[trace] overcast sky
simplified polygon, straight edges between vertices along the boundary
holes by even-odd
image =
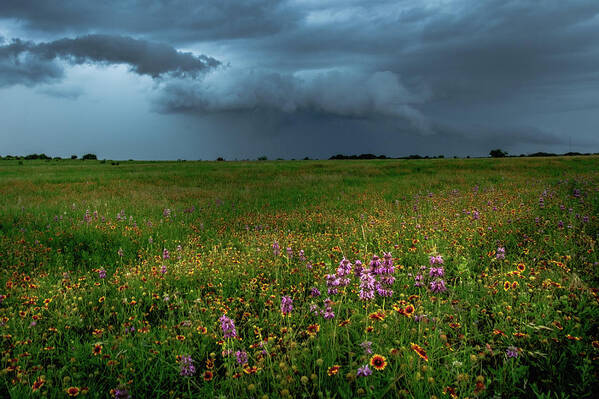
[[[195,159],[276,157],[291,158],[326,158],[337,153],[352,154],[481,156],[498,147],[514,154],[537,152],[599,152],[599,0],[291,0],[115,1],[81,0],[1,0],[0,5],[0,155],[41,153],[60,157],[91,152],[108,159]]]

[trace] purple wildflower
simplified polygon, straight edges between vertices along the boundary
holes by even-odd
[[[106,270],[102,268],[102,269],[99,270],[98,273],[99,278],[103,279],[106,278],[107,272],[106,274]]]
[[[247,352],[243,351],[238,351],[235,353],[238,364],[242,365],[247,364],[248,360],[248,356]]]
[[[229,318],[225,315],[224,315],[219,318],[219,320],[221,323],[221,328],[223,332],[224,336],[224,338],[233,338],[237,337],[237,334],[234,322],[233,320]]]
[[[339,264],[339,265],[337,269],[337,276],[342,277],[343,277],[350,274],[351,272],[352,266],[350,261],[344,257]]]
[[[169,259],[170,257],[169,251],[165,248],[163,250],[162,256],[163,260]]]
[[[438,279],[440,280],[431,281],[429,287],[430,285],[430,290],[434,293],[436,293],[443,292],[447,290],[444,280]]]
[[[444,261],[441,255],[436,255],[438,256],[430,256],[429,261],[429,262],[431,265],[438,264],[443,264],[444,262]]]
[[[321,293],[318,289],[317,287],[313,287],[311,290],[311,296],[313,297],[317,297],[321,295]]]
[[[393,260],[392,256],[390,252],[386,252],[385,254],[384,252],[384,262],[383,260],[384,272],[387,274],[392,274],[396,271],[393,265]]]
[[[370,268],[370,273],[377,274],[381,273],[380,272],[380,268],[381,264],[380,259],[377,255],[374,255],[369,264]]]
[[[310,313],[313,313],[316,317],[320,312],[320,308],[315,304],[311,304],[309,309]]]
[[[304,250],[300,250],[299,253],[299,257],[302,262],[305,261],[306,261],[306,259],[305,255]]]
[[[371,346],[372,346],[372,342],[368,341],[365,341],[360,344],[360,345],[363,349],[366,355],[369,355],[373,353]]]
[[[120,249],[117,251],[117,254],[121,257],[122,257],[124,253],[122,248],[118,248]]]
[[[332,306],[332,300],[331,302],[330,298],[324,299],[325,309],[321,311],[324,318],[327,319],[333,319],[335,316],[335,312],[334,314],[331,304]]]
[[[114,398],[117,399],[129,399],[132,397],[131,396],[127,389],[116,388],[115,390],[114,388]]]
[[[355,276],[359,278],[362,275],[363,271],[363,266],[361,261],[360,260],[356,260],[354,264],[354,272]]]
[[[293,304],[292,306],[293,300],[288,296],[283,296],[281,300],[281,313],[282,311],[283,315],[287,315],[290,314],[293,309]]]
[[[506,356],[509,358],[517,358],[519,355],[518,348],[511,346],[507,348],[506,352]]]
[[[273,252],[275,256],[279,256],[280,254],[280,247],[277,241],[274,241],[273,245],[272,243]]]
[[[341,283],[339,278],[334,274],[327,274],[325,276],[327,287],[327,291],[328,295],[334,295],[338,293],[338,288],[336,287],[339,287]]]
[[[369,273],[365,273],[360,276],[360,285],[359,298],[362,300],[369,300],[374,298],[375,282],[375,278]]]
[[[167,272],[167,267],[166,265],[162,265],[161,268],[161,273],[164,274]]]
[[[414,277],[415,282],[414,285],[416,287],[422,287],[424,285],[422,281],[423,279],[423,278],[422,274],[419,274]]]
[[[183,376],[190,376],[194,375],[196,370],[194,365],[193,364],[193,360],[190,355],[186,355],[181,357],[180,364],[180,375]]]
[[[429,270],[429,277],[443,277],[444,275],[444,268],[442,267],[434,268],[436,267],[431,267]]]
[[[501,260],[505,259],[505,248],[503,247],[498,247],[496,253],[496,259]]]
[[[372,374],[372,370],[367,366],[369,365],[365,365],[363,366],[358,368],[357,373],[356,375],[359,377],[366,377]]]

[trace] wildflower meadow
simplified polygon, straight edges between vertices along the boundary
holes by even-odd
[[[599,395],[599,156],[584,157],[338,161],[180,162],[135,162],[105,163],[96,160],[0,161],[0,397],[179,398],[516,398],[591,398]]]

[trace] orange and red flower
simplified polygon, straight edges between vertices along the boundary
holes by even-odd
[[[377,370],[380,371],[384,370],[386,368],[387,364],[386,358],[383,356],[378,354],[374,354],[371,358],[370,361],[370,365]]]
[[[426,353],[423,348],[416,344],[412,343],[411,344],[411,349],[417,353],[419,357],[421,357],[423,360],[428,361],[428,357]]]

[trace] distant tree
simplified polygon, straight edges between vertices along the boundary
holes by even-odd
[[[530,157],[544,157],[557,156],[557,154],[553,153],[540,152],[536,152],[528,155]]]
[[[82,156],[82,160],[97,160],[97,156],[94,154],[89,153]]]
[[[444,155],[438,155],[439,160],[440,159],[444,159]]]
[[[264,161],[268,160],[267,156],[263,156],[265,155],[258,157],[257,160],[260,161]]]
[[[303,160],[311,160],[307,155],[304,159],[303,157]]]
[[[500,158],[505,157],[509,154],[508,153],[500,149],[495,149],[490,151],[489,155],[494,158]]]
[[[71,155],[71,159],[74,160],[78,158],[78,156],[76,155]]]
[[[218,156],[217,161],[225,161],[223,157],[219,157]]]
[[[367,153],[369,154],[360,154],[358,157],[358,159],[376,159],[377,157],[373,154]]]

